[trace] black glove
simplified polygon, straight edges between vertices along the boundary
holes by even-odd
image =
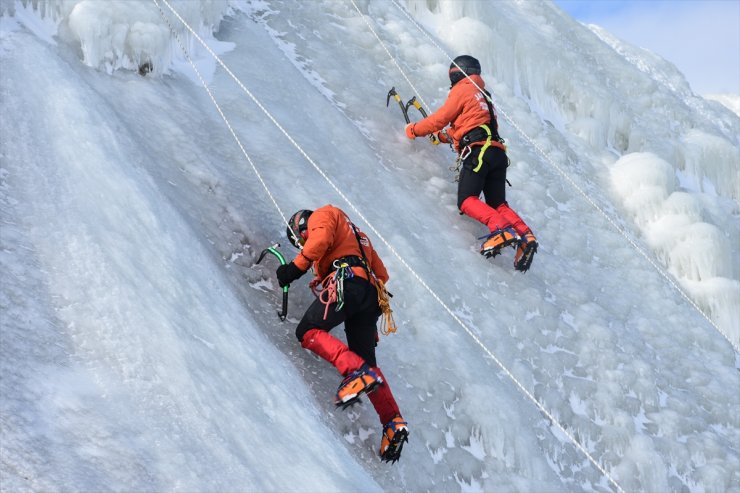
[[[293,262],[289,262],[291,263],[281,265],[277,268],[276,273],[279,285],[281,288],[290,285],[294,281],[301,277],[305,272],[300,270]]]

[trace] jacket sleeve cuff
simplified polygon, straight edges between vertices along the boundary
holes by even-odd
[[[304,272],[308,271],[310,267],[312,262],[300,252],[293,261],[293,262],[300,270]]]

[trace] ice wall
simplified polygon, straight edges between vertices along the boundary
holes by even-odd
[[[733,254],[733,246],[740,242],[740,235],[736,228],[723,229],[705,220],[701,195],[679,190],[679,181],[671,164],[651,153],[631,153],[620,158],[612,168],[611,174],[615,189],[622,199],[624,208],[631,214],[649,244],[681,284],[705,311],[709,313],[735,344],[740,338],[740,283],[737,279],[737,258]],[[687,184],[683,188],[696,188]]]
[[[503,111],[510,113],[514,122],[560,166],[563,148],[579,165],[567,170],[587,182],[599,182],[607,191],[614,183],[621,212],[637,225],[664,266],[680,280],[683,287],[735,343],[740,347],[740,307],[738,249],[740,242],[740,118],[731,110],[693,94],[685,78],[671,63],[648,51],[627,44],[597,26],[582,26],[548,1],[479,3],[448,0],[407,0],[406,5],[415,17],[434,35],[443,40],[452,57],[466,52],[480,58],[484,78]],[[549,142],[543,137],[554,128],[560,135]],[[509,139],[519,137],[506,128],[507,122],[500,118]],[[538,164],[547,167],[546,158],[537,155]],[[519,109],[523,101],[529,111]]]
[[[111,73],[119,69],[134,70],[144,74],[161,75],[169,70],[174,60],[182,56],[175,35],[193,52],[192,34],[177,20],[170,25],[164,20],[174,18],[164,2],[160,0],[157,4],[150,0],[26,0],[15,3],[9,0],[1,0],[0,13],[15,15],[19,9],[32,10],[43,19],[50,19],[58,24],[59,37],[80,48],[83,61],[88,66]],[[204,38],[210,38],[217,29],[221,19],[229,10],[229,0],[168,0],[170,4],[189,25]],[[176,29],[174,35],[170,28]]]

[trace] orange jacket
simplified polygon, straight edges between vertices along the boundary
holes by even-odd
[[[458,82],[452,87],[444,104],[434,113],[414,124],[413,131],[416,136],[424,136],[443,129],[449,124],[448,135],[453,139],[454,147],[458,150],[459,141],[469,131],[481,125],[490,123],[491,117],[485,97],[478,87],[485,89],[485,83],[479,75],[475,74]],[[474,85],[472,81],[479,86]]]
[[[312,212],[308,220],[307,238],[302,250],[293,261],[296,266],[303,271],[307,271],[313,264],[316,275],[322,280],[331,272],[333,260],[347,256],[356,256],[362,258],[362,252],[348,216],[340,209],[331,205],[326,205]],[[364,233],[359,232],[363,250],[371,270],[384,284],[390,278],[382,261],[375,251],[368,237]],[[367,274],[363,267],[353,267],[353,273],[367,279]]]

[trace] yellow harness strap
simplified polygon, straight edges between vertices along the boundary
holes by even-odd
[[[478,162],[477,166],[473,170],[474,172],[478,172],[482,166],[483,162],[483,157],[485,152],[491,144],[492,138],[492,134],[490,128],[486,124],[479,126],[486,131],[487,138],[479,153],[478,158]]]

